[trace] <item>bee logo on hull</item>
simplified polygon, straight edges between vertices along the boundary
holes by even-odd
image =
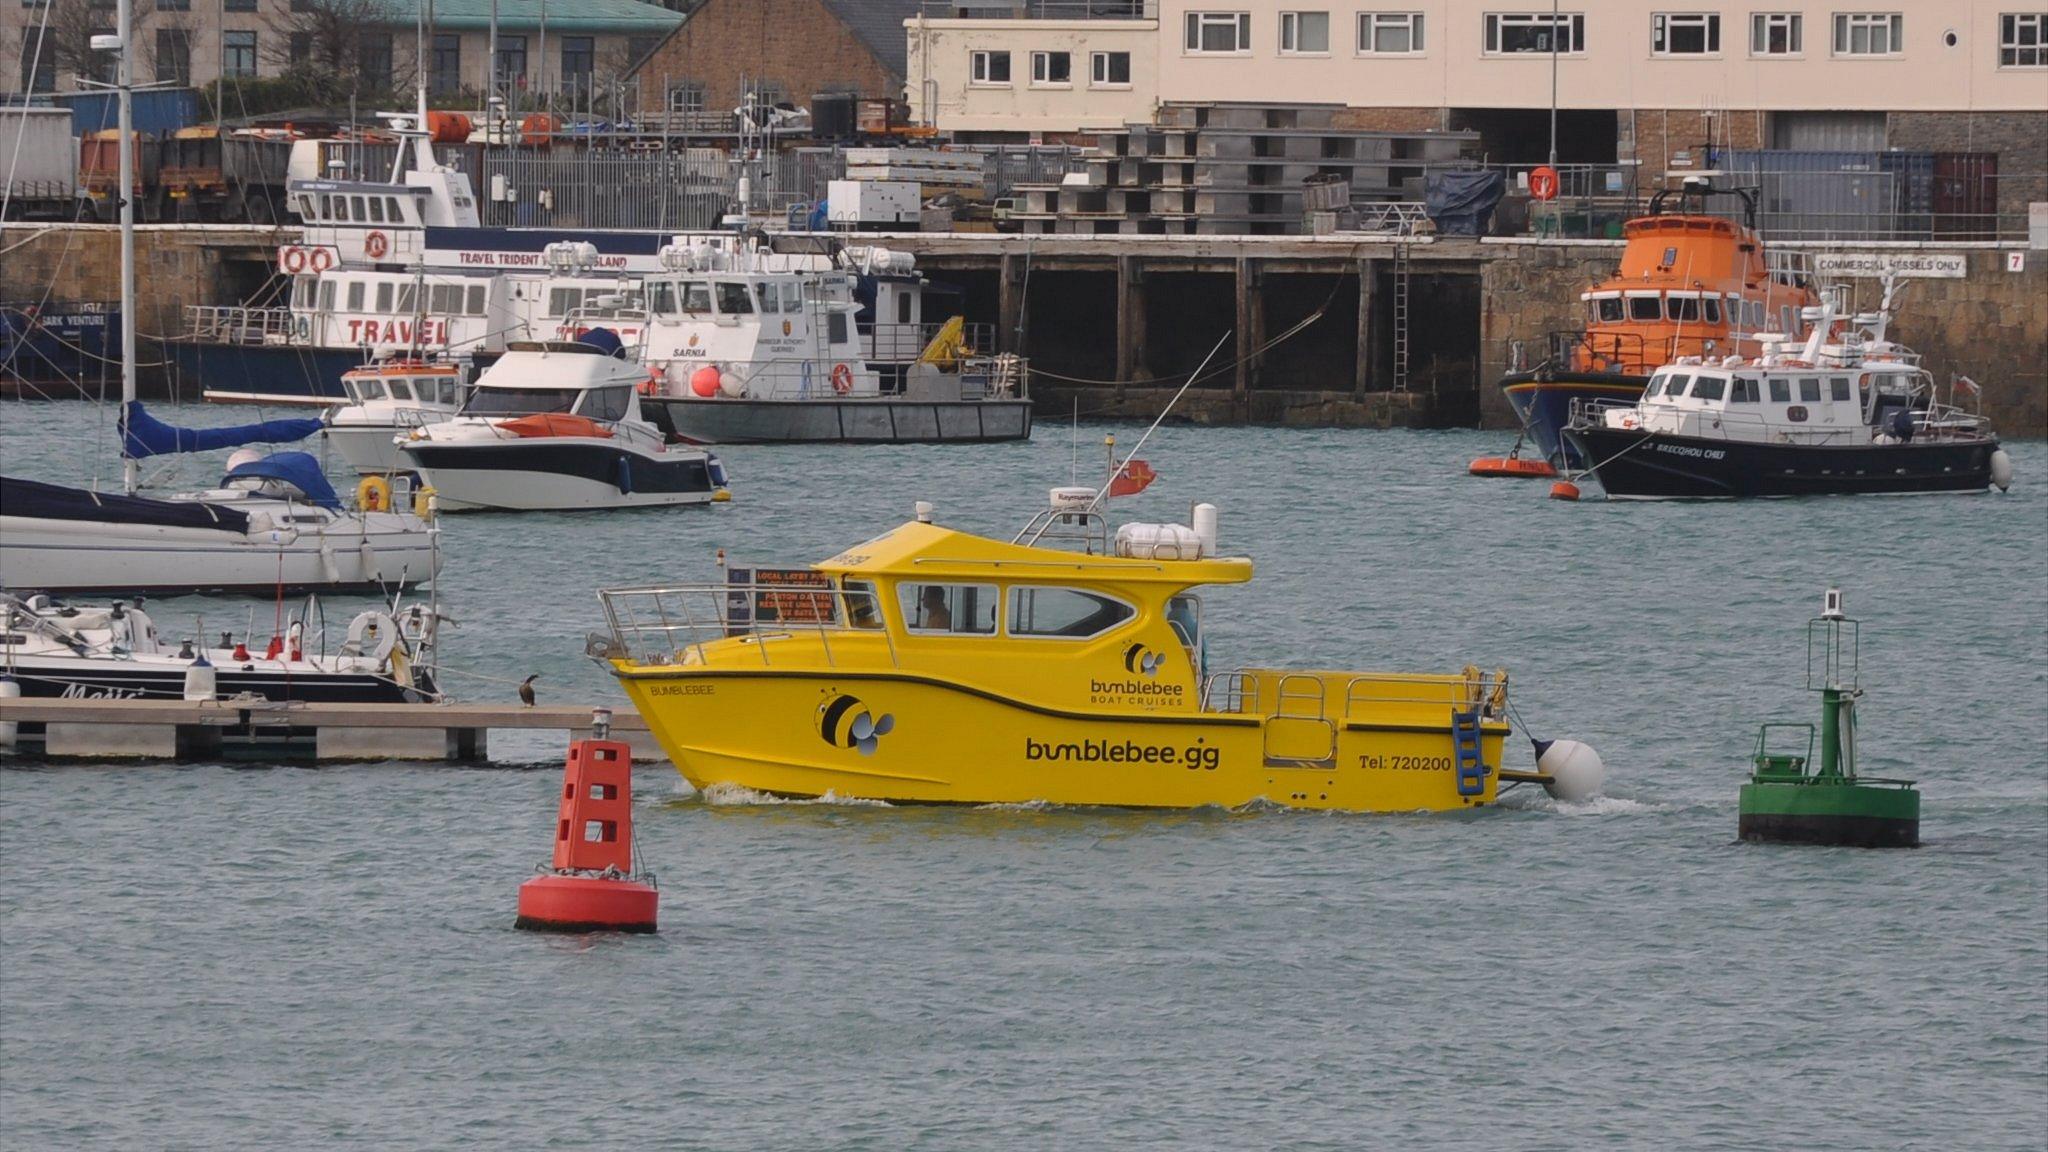
[[[855,749],[864,756],[873,754],[881,738],[894,729],[893,715],[884,713],[877,717],[860,699],[832,691],[827,693],[816,714],[816,726],[821,738],[828,744],[835,747]]]
[[[1123,655],[1123,664],[1127,671],[1133,674],[1141,674],[1147,677],[1155,677],[1165,660],[1165,655],[1145,648],[1142,643],[1133,643],[1126,648]]]

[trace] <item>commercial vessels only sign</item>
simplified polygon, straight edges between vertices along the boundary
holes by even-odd
[[[1860,278],[1879,278],[1888,272],[1903,278],[1965,278],[1969,265],[1965,255],[1956,253],[1890,252],[1886,253],[1821,253],[1814,256],[1815,272],[1822,276],[1840,276]]]

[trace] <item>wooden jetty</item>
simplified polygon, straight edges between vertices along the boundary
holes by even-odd
[[[43,726],[43,754],[62,757],[204,759],[219,758],[225,745],[244,743],[275,748],[289,745],[301,755],[308,743],[316,760],[370,760],[393,759],[472,761],[486,758],[489,729],[555,729],[572,739],[590,737],[594,709],[611,707],[613,736],[632,742],[640,754],[659,758],[644,719],[628,705],[548,705],[531,707],[484,703],[374,704],[285,702],[235,698],[213,700],[0,698],[0,722]]]

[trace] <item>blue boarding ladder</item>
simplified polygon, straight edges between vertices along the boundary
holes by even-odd
[[[1483,758],[1482,733],[1479,708],[1475,707],[1469,710],[1452,709],[1452,732],[1456,785],[1459,796],[1468,797],[1482,795],[1485,789],[1486,778],[1490,771]]]

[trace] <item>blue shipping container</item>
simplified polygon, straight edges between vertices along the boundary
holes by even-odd
[[[132,96],[132,122],[136,131],[149,136],[162,136],[199,123],[199,104],[197,90],[190,88],[138,90]],[[111,92],[60,93],[53,98],[56,103],[70,108],[73,116],[73,135],[81,137],[93,132],[117,128],[118,121],[117,95]]]

